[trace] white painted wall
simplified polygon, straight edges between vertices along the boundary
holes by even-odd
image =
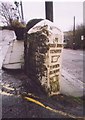
[[[14,31],[12,30],[7,30],[3,29],[5,30],[0,30],[0,42],[9,42],[17,38],[16,37],[16,36]]]
[[[16,36],[14,31],[12,30],[0,30],[0,70],[2,66],[2,63],[6,55],[7,51],[9,47],[9,43],[17,38],[16,37]]]

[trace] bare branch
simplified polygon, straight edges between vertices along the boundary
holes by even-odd
[[[13,6],[9,3],[5,2],[1,2],[0,5],[0,15],[5,23],[7,23],[7,25],[11,25],[11,20],[13,20],[17,19],[18,16],[17,15],[18,11],[15,10]]]

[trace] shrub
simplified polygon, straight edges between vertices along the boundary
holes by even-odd
[[[12,21],[12,26],[14,30],[17,37],[17,40],[23,40],[24,38],[24,34],[26,29],[26,25],[22,23],[17,20],[13,20],[15,21]]]

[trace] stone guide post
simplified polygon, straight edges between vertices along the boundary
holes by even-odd
[[[26,62],[25,65],[27,75],[31,78],[31,80],[37,81],[37,83],[41,83],[40,84],[49,95],[59,94],[60,88],[59,82],[61,79],[61,62],[62,58],[63,40],[63,35],[62,31],[57,28],[51,21],[47,20],[42,20],[33,27],[28,31],[27,41],[25,50],[26,50],[25,54],[27,57],[25,61]]]

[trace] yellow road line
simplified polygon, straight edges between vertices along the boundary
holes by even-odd
[[[1,86],[9,90],[14,91],[15,89],[8,86]]]
[[[36,96],[35,95],[31,93],[27,93],[27,95],[32,96],[32,97],[40,99],[40,97]]]
[[[53,112],[58,113],[62,115],[67,116],[73,118],[77,118],[73,115],[71,115],[67,113],[63,112],[59,110],[54,109],[48,106],[46,106],[42,103],[32,98],[28,97],[24,97],[25,99],[29,101],[39,105],[44,108]]]
[[[30,101],[39,105],[43,107],[44,107],[46,106],[42,103],[32,98],[28,97],[23,97],[26,99]]]
[[[12,94],[5,92],[0,92],[1,95],[12,96],[14,96],[14,94]]]
[[[67,116],[71,118],[77,118],[77,117],[68,113],[58,110],[57,110],[45,105],[39,101],[34,99],[30,97],[24,96],[22,96],[23,98],[38,105],[46,109],[56,113],[60,114],[64,116]],[[9,96],[13,96],[14,94],[7,93],[3,91],[4,92],[0,92],[0,94]],[[27,94],[36,98],[40,98],[30,93]],[[17,95],[20,96],[22,95]]]

